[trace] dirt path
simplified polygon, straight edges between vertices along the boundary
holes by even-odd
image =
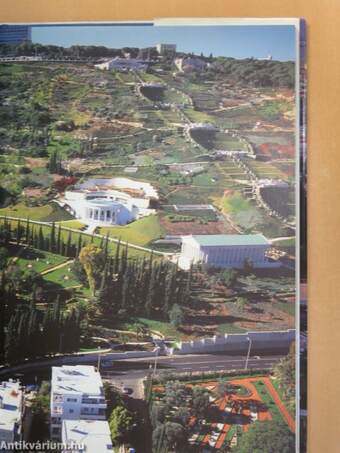
[[[40,275],[45,275],[59,269],[71,264],[75,261],[73,260],[69,260],[65,262],[55,266],[47,269],[41,272]]]

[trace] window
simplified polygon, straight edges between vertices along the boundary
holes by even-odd
[[[74,413],[74,410],[73,409],[69,409],[69,413]]]
[[[77,402],[77,399],[75,398],[67,398],[67,402]]]

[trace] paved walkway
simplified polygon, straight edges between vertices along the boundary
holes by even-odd
[[[96,228],[96,226],[94,225],[87,225],[86,229],[82,231],[85,233],[89,234],[93,234],[95,232]]]
[[[75,261],[72,259],[73,260],[69,260],[60,264],[44,270],[45,271],[40,272],[40,275],[45,275],[59,269],[71,264]]]

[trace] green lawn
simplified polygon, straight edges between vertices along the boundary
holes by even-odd
[[[247,331],[247,329],[241,328],[236,325],[229,323],[223,323],[218,326],[218,330],[217,328],[219,334],[223,334],[230,333],[230,334],[237,333],[242,333]]]
[[[159,217],[156,215],[151,215],[135,221],[126,226],[122,226],[106,227],[100,228],[99,234],[106,235],[107,233],[111,237],[119,238],[124,241],[134,244],[141,245],[145,245],[154,240],[162,237],[164,233],[161,226],[159,222]]]
[[[293,237],[285,239],[284,239],[277,241],[274,242],[273,245],[280,246],[290,247],[294,247],[295,245],[295,238]]]
[[[77,245],[79,238],[79,234],[81,234],[83,242],[82,241],[83,245],[91,242],[91,235],[80,232],[71,232],[71,243]],[[130,258],[141,258],[146,255],[149,256],[149,252],[145,252],[129,247],[128,254]],[[41,228],[44,236],[48,236],[50,233],[51,225],[48,224],[40,226],[39,224],[32,224],[31,225],[34,231],[38,232]],[[67,242],[70,232],[62,227],[61,234],[62,239]],[[115,242],[109,242],[109,251],[114,254],[117,246]],[[12,230],[16,230],[18,221],[16,220],[10,220]],[[99,246],[102,242],[101,238],[94,237],[92,242]],[[22,227],[25,228],[26,226],[26,222],[21,222]],[[0,218],[0,226],[4,219]],[[58,229],[56,225],[56,233]],[[106,239],[103,237],[103,241]]]
[[[265,385],[262,381],[255,381],[254,384],[262,400],[266,405],[269,411],[272,416],[274,421],[287,423],[286,422],[286,421],[282,415],[268,391]]]
[[[26,219],[45,221],[47,222],[67,220],[73,217],[65,211],[56,204],[52,203],[40,206],[33,207],[29,207],[22,203],[18,203],[18,204],[4,208],[0,209],[0,215],[18,217]]]
[[[224,196],[223,199],[223,207],[226,211],[228,213],[236,213],[241,211],[248,210],[250,207],[249,201],[244,198],[240,193],[236,193],[230,196]]]
[[[130,324],[123,324],[125,325],[120,327],[129,330],[135,330],[136,324],[140,323],[145,327],[151,330],[157,331],[161,333],[168,338],[173,338],[177,340],[181,340],[181,335],[175,327],[171,324],[167,322],[157,320],[153,320],[145,318],[137,318]]]
[[[295,305],[294,303],[286,302],[276,302],[275,304],[275,308],[277,308],[282,311],[291,315],[291,316],[295,316]]]
[[[69,287],[81,285],[80,283],[75,277],[71,271],[68,271],[69,267],[70,266],[66,266],[64,267],[56,270],[45,275],[44,278],[47,281],[54,283],[56,283],[66,288]]]
[[[56,224],[69,228],[78,230],[82,230],[85,229],[86,225],[83,223],[77,220],[65,220],[67,221],[56,222]]]
[[[12,261],[22,269],[31,269],[39,273],[53,267],[65,262],[69,259],[68,258],[50,253],[40,251],[35,249],[29,248],[24,248],[20,247],[20,248],[16,250],[16,256],[13,256]]]
[[[290,414],[294,419],[296,415],[295,410],[295,399],[293,398],[292,397],[291,401],[287,401],[284,395],[284,393],[282,387],[280,387],[277,379],[272,379],[271,382],[280,397],[282,401],[285,405]]]

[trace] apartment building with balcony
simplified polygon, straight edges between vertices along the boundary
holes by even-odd
[[[104,395],[102,379],[98,371],[92,366],[85,366],[83,365],[69,366],[64,365],[60,367],[52,367],[51,394],[51,400],[50,404],[51,418],[50,430],[51,438],[57,440],[61,440],[62,426],[64,420],[106,420],[106,403]]]

